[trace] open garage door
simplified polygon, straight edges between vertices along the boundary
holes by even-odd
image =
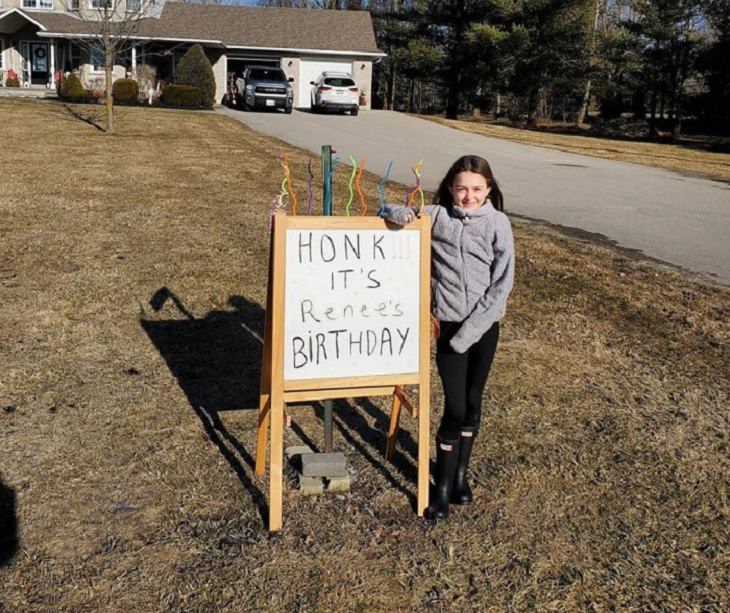
[[[259,58],[247,56],[243,56],[229,55],[227,61],[228,66],[227,67],[228,72],[234,72],[236,77],[242,76],[246,67],[250,65],[257,65],[274,66],[279,67],[281,62],[279,58]]]
[[[350,74],[352,71],[352,62],[332,59],[302,58],[300,62],[299,80],[298,87],[298,102],[297,106],[300,108],[311,108],[311,92],[312,88],[311,81],[315,81],[322,72],[327,71],[331,71],[344,72]]]

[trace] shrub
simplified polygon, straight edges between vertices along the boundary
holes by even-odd
[[[167,106],[181,108],[198,108],[202,106],[202,94],[200,89],[196,87],[188,85],[171,84],[166,87],[162,95],[162,103]]]
[[[188,85],[198,88],[201,93],[201,98],[202,106],[209,108],[215,103],[215,80],[212,67],[200,44],[195,44],[183,55],[178,64],[176,70],[176,83],[182,85]]]
[[[74,102],[82,101],[86,99],[87,93],[82,84],[79,78],[75,73],[71,73],[61,81],[60,96],[62,99]]]
[[[9,77],[6,79],[5,86],[11,88],[19,88],[20,86],[20,81],[18,76],[14,76],[16,77]]]
[[[132,105],[137,104],[139,96],[139,88],[137,82],[133,79],[123,78],[125,79],[119,79],[113,83],[112,93],[115,104],[123,104]]]

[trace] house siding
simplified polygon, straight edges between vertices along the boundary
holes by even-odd
[[[282,69],[288,78],[292,77],[295,81],[291,84],[293,89],[294,94],[293,103],[294,107],[299,106],[298,95],[298,87],[297,87],[300,71],[300,59],[297,57],[281,57],[280,64]]]
[[[363,110],[371,110],[371,94],[372,74],[373,62],[369,59],[365,60],[354,60],[352,63],[352,67],[351,74],[361,92],[365,93],[366,102],[365,106],[359,107]]]
[[[226,76],[227,58],[226,54],[218,50],[211,50],[206,50],[206,54],[212,65],[216,88],[215,99],[215,104],[221,104],[226,92]]]

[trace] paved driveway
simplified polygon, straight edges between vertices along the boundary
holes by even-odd
[[[686,176],[670,171],[573,154],[470,134],[398,113],[385,111],[362,112],[358,117],[313,114],[296,110],[289,116],[278,113],[247,113],[224,108],[220,112],[243,122],[255,129],[318,154],[322,144],[331,144],[345,162],[352,153],[356,158],[365,157],[367,170],[382,174],[389,160],[394,160],[393,179],[410,185],[414,181],[409,167],[421,158],[425,159],[422,178],[425,188],[433,190],[451,163],[463,153],[474,153],[488,158],[502,187],[508,212],[601,235],[621,246],[730,284],[730,184]]]

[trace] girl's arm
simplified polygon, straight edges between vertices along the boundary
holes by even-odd
[[[493,324],[504,316],[506,309],[506,301],[513,286],[514,276],[514,248],[513,237],[510,222],[506,215],[500,215],[493,242],[494,259],[491,266],[491,282],[485,293],[479,300],[450,342],[451,348],[458,353],[463,353],[483,335]]]
[[[381,217],[392,223],[399,225],[404,226],[412,222],[416,219],[416,215],[414,209],[402,205],[390,204],[386,204],[382,213],[381,212]],[[441,208],[435,205],[425,205],[422,210],[433,218],[437,212],[436,209]]]

